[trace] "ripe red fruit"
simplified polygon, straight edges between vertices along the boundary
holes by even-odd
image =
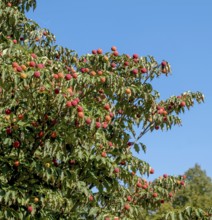
[[[132,72],[134,75],[138,74],[138,70],[137,69],[133,69]]]
[[[56,79],[60,78],[59,77],[58,74],[53,74],[53,78]]]
[[[132,201],[132,200],[131,196],[127,196],[127,201],[130,201],[128,202]]]
[[[110,105],[109,104],[105,104],[104,109],[106,110],[110,110]]]
[[[12,65],[13,68],[17,67],[16,68],[19,66],[17,62],[13,62]]]
[[[34,61],[30,61],[29,66],[31,67],[35,67],[36,65],[36,63]]]
[[[151,173],[149,174],[154,174],[154,169],[152,167],[149,172]]]
[[[72,76],[75,80],[78,76],[77,73],[73,73]]]
[[[22,72],[24,70],[20,67],[22,66],[17,66],[19,67],[16,67],[17,72]]]
[[[12,111],[10,109],[6,109],[5,112],[6,115],[10,115]]]
[[[27,210],[30,214],[33,210],[33,207],[32,206],[28,206],[27,209]]]
[[[72,106],[77,106],[78,103],[76,99],[71,101]]]
[[[160,128],[157,124],[157,126],[155,126],[155,129],[158,130]]]
[[[110,140],[108,143],[109,147],[112,147],[113,145],[113,144]]]
[[[72,101],[67,101],[66,104],[67,107],[72,107]]]
[[[147,70],[144,66],[141,70],[141,73],[147,73]]]
[[[153,193],[152,195],[155,199],[158,195],[157,193]]]
[[[92,121],[90,120],[92,119],[88,118],[85,120],[86,124],[90,125]]]
[[[10,3],[7,3],[8,8],[9,7],[12,7],[12,3],[8,2]]]
[[[83,112],[83,107],[81,106],[77,106],[77,111],[79,112]]]
[[[138,59],[139,55],[137,54],[133,54],[133,59]]]
[[[119,55],[118,51],[114,51],[113,54],[114,56],[118,56]]]
[[[17,40],[15,38],[13,41],[14,44],[17,44]]]
[[[169,196],[170,198],[174,196],[173,195],[170,191]]]
[[[124,209],[127,210],[131,209],[130,208],[130,205],[128,203],[124,205]]]
[[[15,148],[19,148],[20,146],[20,142],[19,141],[15,141],[13,144],[14,149]]]
[[[101,156],[103,157],[107,157],[107,153],[106,152],[102,152]]]
[[[119,173],[120,171],[120,169],[119,168],[115,168],[114,171],[114,173]]]
[[[21,164],[20,163],[19,161],[15,161],[14,164],[15,167],[17,167]]]
[[[31,55],[32,58],[36,59],[37,57],[37,55],[33,53]]]
[[[55,139],[57,136],[57,134],[54,130],[51,134],[51,138]]]
[[[58,88],[57,87],[54,91],[55,94],[59,94],[60,93],[60,89]]]
[[[97,52],[98,54],[102,54],[103,53],[102,49],[98,48],[100,49],[97,49]]]
[[[114,68],[116,67],[116,65],[113,61],[113,63],[111,63],[111,67]]]
[[[142,187],[142,184],[139,182],[137,182],[136,186],[140,188]]]
[[[42,69],[46,66],[43,64],[37,64],[37,68],[40,69]]]
[[[102,126],[105,130],[108,126],[108,123],[107,122],[103,122],[102,125]]]
[[[97,51],[96,50],[92,50],[92,54],[97,54]]]
[[[12,129],[9,127],[7,129],[6,127],[6,132],[9,136],[12,132]]]
[[[164,61],[161,63],[162,67],[164,67],[168,64],[166,63],[168,62]]]
[[[94,198],[91,194],[89,197],[89,201],[91,201],[91,203],[94,199]]]
[[[42,131],[40,131],[38,135],[39,135],[40,139],[41,138],[44,136],[44,132]]]
[[[129,66],[129,62],[127,61],[125,61],[124,64],[124,66]]]
[[[181,107],[185,107],[186,105],[186,104],[183,100],[180,104]]]
[[[114,46],[112,46],[111,49],[112,51],[116,51],[118,49]]]
[[[70,80],[72,78],[71,74],[66,74],[65,78],[66,80]]]
[[[41,72],[37,71],[35,72],[34,73],[34,77],[36,78],[40,78],[40,73]]]
[[[96,122],[96,128],[100,128],[101,127],[101,123],[100,122]]]
[[[163,177],[166,178],[169,176],[167,174],[163,174]]]
[[[182,181],[179,183],[183,186],[186,184],[184,183],[186,182]]]

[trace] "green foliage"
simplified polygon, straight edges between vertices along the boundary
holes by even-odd
[[[152,88],[151,81],[158,77],[167,76],[170,72],[170,66],[168,62],[159,63],[152,57],[130,57],[124,54],[118,56],[113,53],[102,53],[101,49],[94,53],[79,57],[74,51],[55,45],[55,37],[47,29],[42,29],[33,21],[26,18],[23,12],[37,5],[35,1],[24,0],[22,1],[0,2],[0,152],[0,219],[104,219],[108,216],[112,219],[138,219],[140,215],[140,210],[155,210],[161,206],[162,201],[172,201],[168,193],[181,189],[184,184],[183,178],[170,176],[153,182],[148,182],[141,176],[151,174],[152,170],[149,164],[139,159],[132,154],[131,149],[140,150],[146,150],[145,144],[140,142],[140,138],[147,132],[159,129],[170,129],[174,125],[182,123],[178,115],[193,106],[195,100],[199,103],[203,101],[203,95],[199,92],[186,92],[159,102],[159,93]],[[141,134],[137,137],[134,130],[134,125],[138,125],[141,130]]]

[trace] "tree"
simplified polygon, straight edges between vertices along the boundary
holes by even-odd
[[[172,195],[173,201],[166,203],[162,206],[154,213],[146,216],[146,219],[150,218],[151,219],[156,220],[161,219],[161,217],[164,213],[168,212],[176,217],[177,217],[177,213],[181,213],[182,210],[186,211],[187,209],[187,212],[193,210],[190,207],[200,208],[204,210],[210,215],[212,212],[212,183],[211,178],[207,176],[205,171],[203,171],[199,165],[195,163],[195,166],[186,171],[184,175],[186,178],[186,187],[180,190],[174,195],[174,193],[172,193]],[[195,217],[193,219],[196,219],[196,215]],[[192,219],[190,216],[189,219]]]
[[[40,28],[38,24],[26,18],[25,11],[36,7],[36,0],[8,1],[0,1],[0,157],[0,219],[7,219],[134,219],[138,219],[140,215],[140,210],[153,210],[161,206],[162,202],[171,200],[169,193],[184,187],[185,181],[182,176],[174,177],[170,176],[161,178],[151,183],[143,179],[143,175],[154,173],[154,169],[147,163],[139,159],[133,155],[131,149],[146,151],[146,146],[139,140],[145,133],[155,131],[159,129],[171,129],[172,125],[182,124],[178,115],[193,106],[195,99],[199,104],[205,99],[200,92],[185,92],[178,96],[173,96],[166,100],[160,100],[158,92],[153,89],[151,81],[158,77],[167,76],[170,72],[170,65],[166,60],[159,63],[152,56],[140,57],[136,54],[131,57],[125,54],[119,55],[115,47],[111,48],[112,52],[103,53],[101,49],[93,50],[91,54],[79,57],[74,51],[56,45],[54,36],[49,30]],[[205,213],[201,209],[196,213],[203,219],[207,218]],[[141,133],[137,138],[134,130],[136,125],[140,127]]]

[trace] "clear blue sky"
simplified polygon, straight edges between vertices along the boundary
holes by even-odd
[[[146,156],[142,152],[139,156],[150,163],[155,170],[154,178],[165,173],[176,175],[181,174],[196,163],[200,164],[210,177],[212,177],[212,70],[212,27],[211,23],[212,19],[212,0],[206,0],[202,1],[196,0],[177,0],[173,1],[167,0],[109,0],[105,1],[95,0],[74,1],[70,0],[38,0],[38,6],[34,13],[29,12],[28,16],[36,21],[43,27],[49,28],[56,36],[58,44],[75,50],[80,54],[90,53],[91,49],[101,48],[105,51],[109,51],[111,46],[115,45],[118,49],[120,53],[126,53],[130,54],[137,53],[142,56],[148,55],[152,55],[159,61],[166,59],[171,63],[173,74],[168,78],[162,77],[154,82],[154,86],[161,94],[161,98],[167,98],[172,95],[177,95],[185,91],[202,91],[205,95],[205,103],[200,105],[196,104],[194,108],[182,115],[183,127],[174,127],[171,131],[165,132],[158,131],[146,135],[142,140],[148,147]]]

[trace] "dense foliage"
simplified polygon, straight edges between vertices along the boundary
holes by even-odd
[[[166,176],[151,183],[142,177],[155,172],[148,163],[139,159],[132,154],[131,149],[146,151],[146,146],[139,140],[145,133],[161,129],[170,129],[174,125],[182,123],[178,115],[193,106],[194,101],[202,102],[204,98],[200,92],[187,92],[160,101],[158,92],[153,89],[151,82],[159,77],[166,77],[170,72],[170,66],[167,61],[157,62],[152,56],[140,57],[136,54],[130,55],[120,55],[115,47],[111,47],[112,53],[103,53],[101,49],[93,50],[91,54],[79,57],[74,51],[55,45],[55,37],[48,30],[40,28],[34,21],[27,19],[24,13],[32,7],[36,8],[36,0],[9,1],[1,0],[0,5],[0,219],[7,219],[129,219],[139,219],[142,210],[153,210],[159,207],[166,201],[172,201],[170,194],[185,186],[185,180],[183,176],[176,177]],[[201,219],[206,219],[206,213],[201,210],[194,210]],[[135,131],[135,125],[139,126],[141,133],[137,138]]]

